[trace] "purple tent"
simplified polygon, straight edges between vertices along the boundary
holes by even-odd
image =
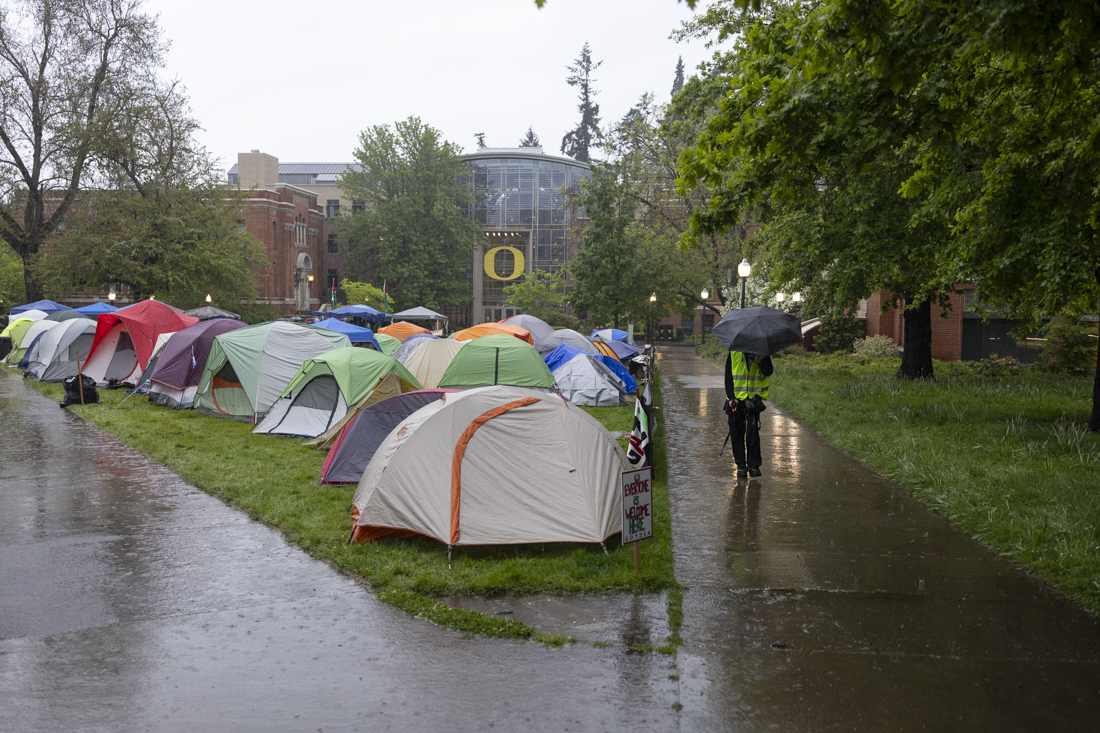
[[[165,345],[159,356],[157,363],[150,377],[149,399],[176,409],[190,408],[209,354],[214,337],[246,326],[243,322],[226,319],[211,319],[194,324],[175,333]]]
[[[366,467],[377,449],[393,429],[415,411],[442,398],[446,393],[459,391],[451,389],[428,389],[403,393],[379,402],[362,410],[341,431],[323,464],[319,483],[326,484],[355,483],[361,479]]]

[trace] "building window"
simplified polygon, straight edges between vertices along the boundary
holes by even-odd
[[[326,215],[329,218],[338,217],[340,208],[339,200],[327,200]]]
[[[365,209],[365,202],[352,202],[352,211],[353,215],[357,213],[363,212]]]
[[[271,244],[274,249],[277,245],[277,224],[274,220],[272,223],[272,237]]]
[[[328,253],[333,254],[338,253],[337,234],[331,232],[328,236],[327,245],[327,249]]]

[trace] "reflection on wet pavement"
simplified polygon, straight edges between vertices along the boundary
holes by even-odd
[[[670,347],[660,352],[677,579],[685,586],[681,696],[684,706],[682,727],[700,730],[719,721],[727,728],[798,730],[1095,730],[1100,716],[1100,622],[1066,602],[1056,591],[1003,561],[892,484],[840,453],[770,404],[762,419],[763,478],[738,482],[729,448],[718,456],[726,433],[723,378],[718,368],[695,357],[689,349]]]

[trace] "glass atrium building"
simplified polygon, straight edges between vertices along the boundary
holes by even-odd
[[[574,225],[567,191],[592,174],[589,166],[569,158],[544,155],[542,148],[480,148],[477,153],[465,156],[474,195],[472,215],[481,226],[486,235],[475,250],[472,266],[473,296],[467,322],[471,325],[504,319],[520,311],[505,307],[504,287],[521,281],[524,276],[538,270],[550,273],[559,271],[569,262],[576,250],[578,238],[568,230]]]

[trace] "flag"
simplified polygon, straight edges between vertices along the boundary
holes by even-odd
[[[332,310],[335,310],[335,305],[336,283],[336,278],[334,277],[332,281],[331,306]]]
[[[627,455],[628,461],[633,468],[640,468],[646,463],[645,449],[650,441],[648,418],[644,408],[644,400],[641,396],[636,399],[633,424],[628,446]]]
[[[387,286],[386,284],[387,282],[384,278],[383,291],[384,296],[383,307],[383,314],[388,311],[388,301]]]

